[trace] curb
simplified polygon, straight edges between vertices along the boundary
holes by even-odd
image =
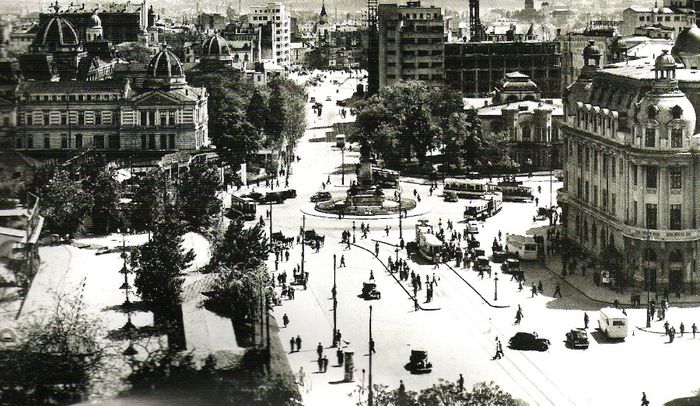
[[[509,305],[495,305],[491,303],[475,288],[465,279],[453,268],[449,265],[449,264],[445,263],[443,264],[452,271],[464,282],[489,306],[493,308],[497,308],[501,309],[504,308],[508,308],[511,306]]]
[[[415,296],[414,296],[407,290],[405,286],[401,284],[399,280],[396,277],[394,273],[390,272],[388,267],[383,263],[384,262],[370,250],[362,246],[353,243],[352,245],[366,251],[376,258],[377,260],[385,269],[399,285],[409,297],[413,301],[418,302],[418,306],[420,310],[427,311],[434,311],[442,309],[440,308],[424,308],[420,303]]]
[[[635,326],[636,329],[640,331],[653,334],[666,335],[666,333],[664,332],[660,332],[654,331],[645,327]],[[676,333],[679,335],[680,337],[680,333]]]

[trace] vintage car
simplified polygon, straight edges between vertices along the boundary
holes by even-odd
[[[443,193],[443,198],[445,202],[458,202],[458,196],[456,192],[451,191],[447,191]]]
[[[566,333],[566,345],[570,348],[579,349],[587,349],[589,346],[589,342],[588,335],[585,329],[579,328],[575,328]]]
[[[422,349],[412,349],[409,361],[405,368],[413,374],[419,374],[430,373],[432,370],[432,363],[428,359],[428,355],[426,350]]]
[[[376,288],[376,283],[372,282],[364,282],[361,294],[361,297],[367,300],[377,300],[381,298],[381,294]]]
[[[510,338],[509,343],[509,348],[516,350],[526,350],[547,351],[551,343],[548,339],[538,337],[537,333],[518,332],[514,336]]]
[[[295,198],[297,197],[297,193],[295,189],[285,189],[278,192],[286,199]]]
[[[502,263],[501,267],[501,271],[504,273],[514,273],[520,271],[520,262],[518,259],[512,258],[508,258]]]
[[[491,260],[495,263],[503,263],[507,258],[507,254],[505,251],[501,250],[493,250],[492,254],[492,258]]]
[[[313,202],[319,202],[324,201],[331,200],[331,194],[328,192],[318,192],[311,196],[310,201]]]

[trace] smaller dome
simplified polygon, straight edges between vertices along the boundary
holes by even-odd
[[[675,58],[668,53],[668,50],[663,50],[662,54],[656,58],[655,63],[655,69],[659,70],[664,69],[675,69],[676,65]]]
[[[90,16],[92,23],[92,27],[90,28],[102,28],[101,21],[101,20],[97,13],[95,12],[94,11],[91,17]]]
[[[53,17],[38,28],[33,44],[35,46],[45,47],[51,49],[62,47],[70,47],[79,45],[79,38],[77,32],[72,24],[64,18],[58,17]]]
[[[177,56],[168,50],[167,46],[163,45],[158,53],[155,54],[149,63],[147,69],[147,75],[150,77],[167,79],[177,77],[184,77],[184,71],[181,63]]]
[[[673,56],[683,56],[680,54],[692,55],[696,55],[700,54],[700,28],[694,23],[688,27],[684,28],[677,36],[671,52]]]
[[[593,40],[590,40],[587,46],[584,48],[583,53],[584,58],[589,58],[600,57],[601,55],[600,49],[597,46]]]
[[[231,51],[228,43],[221,35],[215,34],[207,39],[202,43],[201,54],[204,57],[210,57],[227,56],[231,54]]]

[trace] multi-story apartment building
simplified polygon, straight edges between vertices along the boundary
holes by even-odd
[[[695,12],[692,8],[673,0],[664,0],[664,7],[657,7],[633,6],[629,7],[623,11],[623,20],[619,28],[621,35],[634,35],[636,27],[658,24],[671,28],[678,33],[696,20]]]
[[[265,6],[252,7],[250,15],[248,17],[248,23],[262,28],[262,59],[269,60],[281,66],[289,66],[291,58],[291,36],[290,15],[286,5],[279,3],[269,3]]]
[[[694,24],[680,33],[672,50],[675,59],[665,51],[650,64],[650,59],[619,63],[603,69],[599,65],[601,51],[592,43],[584,49],[584,66],[578,80],[569,87],[564,103],[565,118],[560,125],[565,147],[564,186],[559,195],[566,236],[575,244],[594,257],[607,260],[618,257],[612,268],[615,285],[630,286],[654,292],[694,292],[700,281],[697,258],[700,253],[700,230],[698,223],[700,192],[700,159],[696,152],[699,146],[697,113],[700,107],[700,79],[697,75],[697,62],[700,58],[700,30]],[[683,66],[678,65],[676,60],[682,60]]]
[[[0,145],[22,151],[26,155],[42,158],[60,158],[81,149],[89,149],[103,151],[111,156],[130,157],[136,155],[154,157],[180,150],[195,150],[208,144],[208,131],[207,94],[206,89],[189,86],[186,82],[182,65],[174,54],[164,48],[152,58],[146,69],[146,76],[137,87],[132,87],[131,80],[77,81],[20,81],[12,87],[7,85],[0,101]]]
[[[399,80],[420,80],[432,87],[442,87],[444,78],[443,60],[444,56],[444,41],[446,29],[441,9],[433,6],[429,7],[421,7],[420,1],[409,1],[406,5],[388,4],[379,4],[377,9],[378,27],[378,68],[379,90]]]
[[[556,42],[452,42],[445,44],[444,57],[445,86],[451,89],[462,92],[466,97],[485,97],[497,88],[508,72],[520,72],[528,76],[538,86],[543,98],[559,97],[561,93],[561,69],[560,56]]]

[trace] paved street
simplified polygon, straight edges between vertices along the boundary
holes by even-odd
[[[305,268],[310,274],[308,290],[297,289],[296,300],[286,301],[274,311],[279,325],[285,312],[292,322],[280,331],[281,341],[288,347],[290,338],[298,335],[303,339],[302,351],[288,354],[293,371],[304,370],[306,379],[303,389],[305,404],[353,404],[348,395],[363,379],[362,369],[367,370],[369,304],[374,306],[373,331],[377,352],[374,357],[374,382],[397,387],[400,379],[412,390],[428,387],[440,379],[455,380],[462,372],[467,386],[482,381],[494,381],[515,396],[532,404],[567,405],[637,404],[644,390],[653,404],[694,393],[698,386],[693,377],[667,363],[668,359],[680,359],[699,344],[687,335],[670,345],[663,335],[638,331],[634,326],[644,326],[644,310],[629,310],[630,334],[624,343],[607,344],[595,332],[588,351],[569,350],[564,345],[564,335],[570,328],[583,327],[584,310],[588,312],[592,327],[597,326],[599,305],[567,284],[562,284],[563,299],[552,299],[557,276],[536,264],[524,264],[528,278],[526,289],[518,293],[516,283],[499,273],[499,300],[493,302],[494,280],[487,277],[480,281],[475,272],[411,263],[411,268],[423,276],[435,274],[439,279],[433,302],[424,306],[436,310],[414,311],[408,284],[403,287],[380,264],[396,254],[392,245],[380,244],[379,260],[373,255],[375,240],[398,244],[398,218],[354,219],[358,230],[361,222],[370,224],[371,230],[368,240],[357,239],[357,244],[348,251],[339,243],[341,230],[352,230],[353,219],[314,215],[308,199],[340,165],[341,155],[332,143],[308,143],[307,139],[319,137],[324,130],[311,129],[298,147],[297,154],[303,159],[294,164],[289,186],[297,189],[298,197],[273,207],[273,229],[294,237],[302,224],[302,211],[306,213],[306,227],[326,236],[326,245],[317,253],[307,247]],[[424,198],[417,209],[422,215],[404,219],[403,236],[406,242],[413,241],[415,221],[425,217],[432,225],[452,219],[458,231],[463,231],[462,213],[465,203],[444,203],[441,197],[442,187],[430,197],[427,184],[402,178],[401,188],[406,192],[416,191]],[[533,223],[535,203],[506,203],[500,213],[483,223],[478,238],[489,254],[492,240],[499,232],[521,234],[535,227],[547,226],[546,222]],[[347,267],[337,270],[338,302],[337,322],[343,339],[355,353],[355,384],[341,383],[343,372],[336,364],[335,349],[329,349],[333,327],[331,291],[333,254],[346,256]],[[536,332],[552,341],[551,350],[541,353],[510,350],[506,346],[504,359],[492,361],[497,336],[505,344],[517,331]],[[349,96],[354,85],[347,81],[337,94],[329,80],[321,87],[311,87],[309,93],[325,105],[322,119],[310,119],[310,127],[326,126],[338,117],[336,98]],[[429,375],[411,375],[404,368],[412,348],[427,348],[435,369]],[[381,300],[369,302],[357,297],[371,269],[382,294]],[[550,185],[549,176],[536,176],[523,181],[536,189],[541,185],[540,205],[549,205]],[[690,324],[699,314],[696,309],[673,309],[669,313],[670,322]],[[316,373],[316,345],[323,344],[331,366],[326,374]],[[280,262],[279,269],[291,276],[293,267],[301,262],[301,247],[295,244],[289,262]],[[542,280],[545,295],[530,299],[529,282]],[[344,194],[339,175],[331,175],[331,193]],[[518,303],[522,306],[525,316],[519,327],[513,324]],[[345,164],[357,162],[358,153],[345,151]],[[425,291],[418,291],[420,302],[425,302]],[[265,215],[266,206],[260,206],[257,215]],[[387,238],[383,230],[387,224],[392,228]],[[619,383],[623,378],[627,383],[621,391]],[[509,307],[493,308],[481,296],[492,304]],[[331,74],[329,79],[340,78],[342,74]],[[346,176],[345,183],[349,185],[353,176]],[[554,181],[553,190],[562,186]],[[274,257],[269,264],[274,270]]]

